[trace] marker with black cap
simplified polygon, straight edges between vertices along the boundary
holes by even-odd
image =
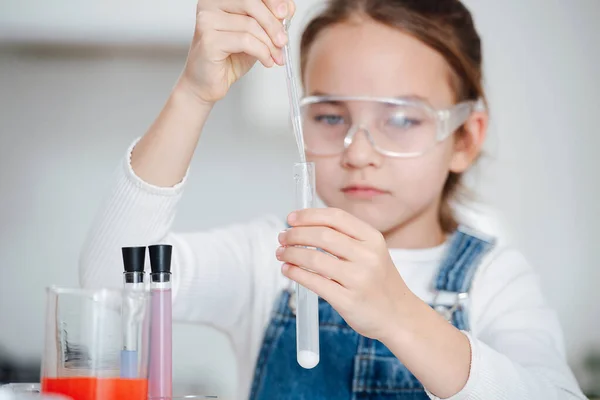
[[[171,280],[171,266],[172,246],[163,244],[149,246],[151,269],[150,281],[151,299],[151,324],[150,339],[151,343],[150,356],[149,398],[171,399],[172,395],[172,303]]]
[[[131,320],[136,313],[136,305],[135,299],[125,293],[124,297],[123,312],[123,347],[121,351],[121,363],[120,374],[122,378],[138,378],[138,339],[139,334],[136,323]],[[123,280],[125,290],[144,290],[144,270],[146,247],[122,247],[122,254],[124,267]]]

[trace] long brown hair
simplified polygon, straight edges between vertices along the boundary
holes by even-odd
[[[301,61],[301,76],[304,77],[309,49],[322,31],[333,25],[349,21],[355,17],[364,17],[397,29],[414,37],[434,49],[444,57],[450,68],[452,75],[451,81],[455,96],[455,101],[474,100],[482,100],[487,104],[483,86],[481,41],[470,12],[459,0],[328,0],[325,9],[310,21],[303,32],[300,49]],[[439,217],[442,229],[447,233],[456,230],[457,222],[452,211],[451,202],[460,192],[462,174],[450,172],[443,188]],[[465,133],[461,128],[458,133]]]

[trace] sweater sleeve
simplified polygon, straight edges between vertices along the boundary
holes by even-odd
[[[267,268],[273,265],[259,262],[271,253],[273,260],[277,241],[277,232],[284,228],[283,222],[273,217],[264,217],[242,224],[237,224],[201,232],[177,233],[171,230],[177,206],[187,181],[187,176],[174,187],[158,187],[148,184],[135,175],[130,163],[130,154],[137,141],[132,144],[117,171],[112,188],[97,214],[80,253],[79,272],[81,286],[89,288],[121,288],[123,270],[121,248],[125,246],[145,246],[158,243],[173,244],[172,266],[173,280],[173,319],[179,321],[208,323],[227,333],[239,326],[240,318],[253,314],[257,308],[255,292],[261,293],[265,304],[258,306],[267,309],[282,284],[282,275],[275,269],[269,273],[265,271],[257,271],[255,267]],[[147,256],[146,271],[149,266]]]
[[[521,254],[513,250],[502,250],[488,265],[483,267],[474,281],[471,297],[471,333],[466,333],[471,345],[471,364],[470,375],[463,389],[448,400],[510,400],[514,399],[535,400],[585,399],[566,361],[561,328],[555,314],[545,302],[537,275]],[[430,399],[441,400],[429,392]]]

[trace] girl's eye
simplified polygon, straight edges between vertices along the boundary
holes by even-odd
[[[322,114],[320,115],[316,115],[314,118],[316,122],[328,125],[335,125],[344,124],[345,122],[344,117],[339,115],[331,114]]]
[[[404,114],[397,114],[390,116],[390,117],[385,124],[393,128],[407,129],[417,127],[421,124],[420,119],[412,118]]]

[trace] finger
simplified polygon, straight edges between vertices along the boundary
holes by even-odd
[[[289,10],[290,10],[288,14],[288,18],[292,19],[291,18],[295,15],[296,10],[296,6],[294,1],[293,0],[289,0],[288,2],[289,6]]]
[[[302,226],[289,229],[279,234],[279,241],[282,246],[304,246],[320,248],[337,257],[346,260],[353,260],[357,262],[362,243],[355,239],[329,227],[315,226]]]
[[[282,271],[283,275],[312,291],[320,297],[326,300],[333,308],[338,309],[343,305],[344,301],[347,297],[347,293],[349,291],[334,281],[330,280],[319,275],[302,269],[297,266],[286,263],[282,267]]]
[[[287,220],[290,225],[294,227],[299,226],[326,226],[336,230],[357,240],[364,241],[374,240],[380,233],[365,222],[340,209],[332,208],[310,208],[295,211],[290,214]]]
[[[234,54],[244,53],[256,58],[266,67],[272,67],[274,63],[268,47],[262,42],[251,34],[246,32],[224,32],[214,31],[213,34],[216,37],[212,40],[219,40],[221,44],[220,49],[220,57],[223,59],[227,58],[229,55]]]
[[[287,42],[287,35],[284,30],[282,22],[277,18],[261,0],[248,0],[244,1],[234,0],[223,0],[222,10],[231,13],[248,15],[255,19],[267,33],[275,45],[282,48]]]
[[[351,269],[351,265],[335,258],[325,253],[318,250],[300,247],[279,247],[276,252],[276,256],[279,261],[286,262],[311,271],[321,275],[326,278],[331,279],[345,286],[344,282],[346,281],[345,277]]]
[[[287,0],[263,0],[269,9],[278,19],[282,20],[286,18],[290,18],[294,15],[295,9],[295,5],[293,1]]]
[[[272,57],[278,64],[283,65],[283,57],[282,50],[276,46],[266,32],[254,18],[244,15],[221,12],[213,16],[215,17],[213,23],[214,29],[220,31],[243,32],[248,32],[265,44],[269,48]]]

